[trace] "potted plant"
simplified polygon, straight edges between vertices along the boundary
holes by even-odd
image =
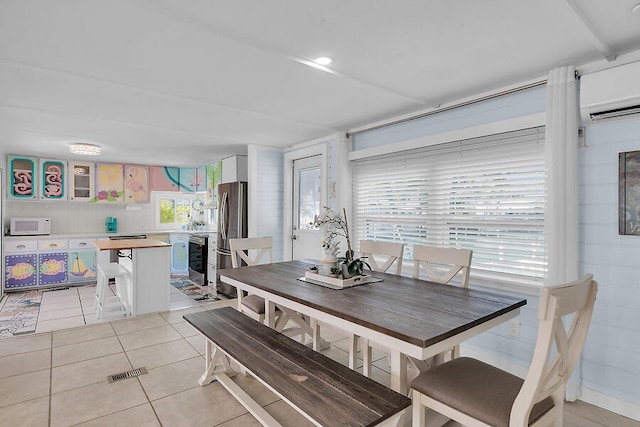
[[[337,259],[341,263],[343,279],[347,279],[359,275],[363,275],[364,267],[365,264],[371,270],[371,266],[363,259],[366,257],[358,258],[354,258],[354,251],[350,249],[345,252],[345,256]]]
[[[336,258],[341,268],[343,279],[347,279],[357,275],[362,275],[364,266],[371,268],[362,258],[355,258],[351,245],[346,212],[344,208],[342,214],[337,213],[328,207],[324,207],[325,211],[323,214],[316,218],[313,224],[317,227],[324,229],[323,249],[327,250],[331,250],[335,257],[338,250],[338,243],[337,238],[344,237],[347,243],[347,250],[344,256]]]
[[[318,273],[318,266],[314,265],[315,266],[310,266],[309,269],[311,273]]]
[[[339,274],[341,271],[341,267],[337,266],[339,265],[334,265],[330,268],[330,272],[329,277],[337,278]]]

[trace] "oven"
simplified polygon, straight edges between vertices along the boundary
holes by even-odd
[[[189,266],[189,278],[195,283],[202,286],[207,285],[207,268],[208,246],[208,235],[191,234],[189,238],[189,254],[188,258]]]

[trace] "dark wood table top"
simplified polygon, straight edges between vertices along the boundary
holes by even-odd
[[[227,278],[313,308],[367,328],[415,345],[425,348],[521,307],[528,303],[525,299],[472,289],[468,289],[395,275],[375,272],[370,274],[384,281],[337,290],[298,280],[317,261],[303,260],[219,270],[222,279]]]

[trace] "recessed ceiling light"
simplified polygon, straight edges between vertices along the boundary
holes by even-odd
[[[314,59],[314,62],[320,65],[327,66],[325,65],[329,65],[332,61],[332,59],[328,57],[322,56]]]
[[[84,143],[74,143],[69,145],[69,150],[72,154],[87,155],[99,155],[101,150],[100,146],[94,144]]]
[[[633,14],[640,15],[640,3],[636,5],[631,10]]]

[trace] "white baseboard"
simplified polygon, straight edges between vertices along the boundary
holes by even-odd
[[[637,421],[640,421],[640,405],[622,400],[585,387],[581,387],[579,400],[599,407]],[[491,364],[499,368],[521,377],[526,376],[528,366],[523,366],[515,363],[511,360],[498,357],[494,354],[484,352],[478,348],[462,344],[461,347],[461,356],[473,357]]]
[[[582,395],[579,399],[585,402],[599,407],[637,421],[640,421],[640,406],[636,404],[603,394],[599,392],[583,387],[582,390]]]

